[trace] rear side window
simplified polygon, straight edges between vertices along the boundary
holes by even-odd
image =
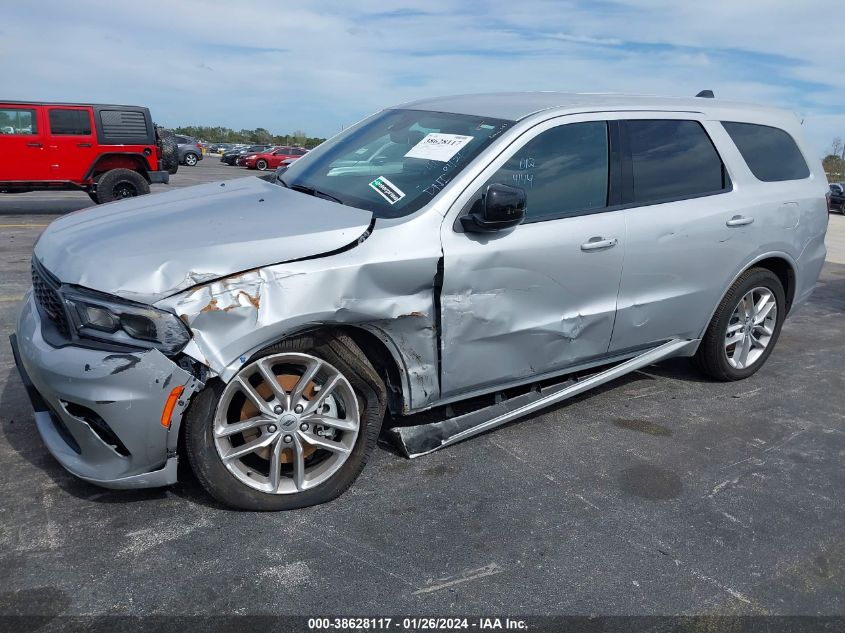
[[[37,128],[36,111],[33,109],[11,108],[2,108],[0,111],[0,135],[35,135],[38,133]]]
[[[638,204],[657,203],[708,195],[726,190],[729,185],[723,164],[711,140],[699,122],[685,120],[628,120],[627,125],[633,165],[634,201]]]
[[[736,145],[751,171],[757,179],[767,182],[798,180],[809,177],[810,173],[808,166],[795,141],[787,132],[778,128],[755,124],[732,122],[721,122]]]
[[[91,134],[91,122],[88,110],[64,109],[49,109],[49,116],[50,132],[54,135],[84,135],[86,136]]]
[[[99,116],[103,138],[101,142],[119,144],[147,144],[152,138],[152,130],[148,128],[147,119],[143,112],[135,110],[124,110],[100,109]]]
[[[607,204],[609,163],[608,154],[608,135],[606,121],[565,124],[543,132],[516,151],[510,159],[497,171],[487,184],[500,183],[524,189],[526,193],[526,218],[531,220],[580,215],[603,209]]]

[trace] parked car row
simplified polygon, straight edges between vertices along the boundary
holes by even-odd
[[[239,166],[262,171],[270,169],[276,169],[284,163],[295,160],[306,154],[308,150],[304,148],[292,146],[280,146],[254,145],[238,149],[236,148],[223,153],[220,160],[225,164]]]

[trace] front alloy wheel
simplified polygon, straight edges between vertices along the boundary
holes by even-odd
[[[286,353],[261,358],[243,368],[224,390],[214,418],[214,436],[217,453],[228,471],[243,484],[259,491],[272,494],[293,494],[323,484],[343,466],[355,445],[360,425],[358,406],[354,391],[348,380],[333,367],[321,359],[306,354]]]
[[[213,497],[230,507],[249,510],[288,510],[327,502],[343,493],[357,478],[376,444],[386,406],[385,384],[354,340],[341,331],[330,334],[306,334],[271,345],[242,366],[227,384],[213,378],[193,397],[184,417],[184,440],[181,445],[198,480]]]

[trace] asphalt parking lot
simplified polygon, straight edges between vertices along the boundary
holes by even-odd
[[[742,615],[835,615],[845,613],[845,499],[845,394],[843,372],[845,289],[845,216],[831,216],[828,260],[813,298],[787,321],[777,347],[765,367],[749,380],[730,384],[707,382],[682,359],[655,365],[538,415],[418,460],[408,461],[385,448],[379,449],[350,492],[326,506],[269,515],[220,509],[190,477],[169,489],[128,492],[102,490],[74,479],[55,462],[41,442],[8,345],[19,301],[29,284],[29,257],[36,236],[55,216],[91,205],[85,193],[0,195],[0,498],[0,614],[66,615],[233,614],[567,614],[638,615],[693,614]],[[181,167],[172,187],[248,174],[209,157],[194,168]]]

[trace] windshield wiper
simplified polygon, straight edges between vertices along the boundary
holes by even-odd
[[[340,199],[332,195],[314,188],[299,184],[287,185],[290,189],[301,192],[306,194],[336,202],[340,204],[344,204]]]

